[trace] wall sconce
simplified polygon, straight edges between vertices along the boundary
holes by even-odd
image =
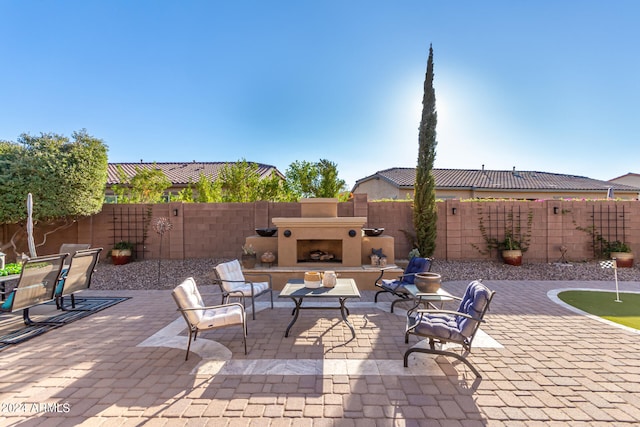
[[[553,213],[557,215],[559,212],[559,207],[555,206],[553,208]]]
[[[176,208],[174,209],[173,210],[173,214],[174,216],[178,216],[178,209]]]
[[[457,209],[458,208],[454,207],[452,209],[452,215],[456,215],[457,211]]]

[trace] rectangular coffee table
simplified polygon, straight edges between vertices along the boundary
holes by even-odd
[[[293,318],[289,324],[285,332],[285,337],[288,337],[291,328],[298,318],[300,310],[307,309],[324,310],[335,309],[339,309],[343,320],[350,329],[355,339],[355,331],[348,319],[349,311],[345,304],[347,298],[360,298],[360,294],[354,279],[344,278],[338,278],[335,288],[328,288],[322,287],[314,289],[305,287],[303,279],[292,279],[288,281],[283,289],[279,294],[279,298],[289,298],[294,301],[295,307],[292,314]],[[304,299],[318,301],[332,298],[337,298],[339,302],[340,306],[318,306],[320,305],[303,306]]]

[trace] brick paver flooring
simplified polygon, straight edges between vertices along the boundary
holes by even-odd
[[[547,292],[559,288],[612,288],[610,282],[484,282],[497,293],[482,329],[504,347],[500,348],[475,348],[469,358],[484,376],[477,381],[469,370],[452,359],[418,354],[409,362],[422,371],[392,374],[408,345],[404,343],[404,318],[364,304],[353,304],[350,318],[356,329],[356,339],[340,320],[338,311],[303,311],[287,339],[282,336],[291,316],[291,308],[262,309],[249,324],[248,355],[244,356],[239,328],[205,332],[198,339],[216,341],[231,350],[231,360],[214,366],[194,353],[184,362],[187,340],[184,329],[178,348],[138,346],[180,318],[169,291],[89,291],[88,295],[119,295],[133,297],[113,307],[0,352],[0,425],[175,426],[412,426],[615,425],[640,424],[640,342],[639,335],[574,313],[548,299]],[[442,285],[452,293],[460,295],[467,283],[457,282]],[[220,300],[203,286],[204,299],[216,305]],[[621,290],[640,291],[639,283],[621,283]],[[363,292],[362,302],[372,301],[373,292]],[[244,375],[242,369],[255,369],[259,374]],[[299,373],[296,361],[307,367]]]

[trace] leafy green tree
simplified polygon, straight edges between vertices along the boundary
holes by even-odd
[[[318,172],[318,178],[317,189],[314,197],[330,197],[328,198],[338,197],[339,193],[345,189],[346,184],[344,180],[338,178],[337,164],[325,159],[322,159],[315,165]]]
[[[248,162],[243,159],[237,162],[228,164],[223,167],[220,173],[220,178],[222,182],[222,202],[250,202],[258,200],[258,190],[260,179],[258,164]]]
[[[33,194],[33,220],[36,227],[38,223],[57,224],[60,228],[71,224],[76,218],[95,214],[101,211],[107,178],[107,147],[103,141],[91,136],[83,129],[72,134],[72,139],[55,133],[41,133],[38,137],[23,133],[16,142],[0,141],[0,224],[24,224],[27,216],[26,207],[27,193]],[[11,240],[14,247],[15,234]]]
[[[345,181],[338,178],[337,164],[325,159],[321,159],[318,163],[313,163],[306,161],[297,161],[291,164],[285,173],[289,190],[297,198],[306,197],[338,197],[339,193],[345,189]]]
[[[135,167],[135,175],[131,177],[128,176],[122,167],[118,164],[118,172],[120,184],[112,187],[113,192],[118,196],[118,203],[158,203],[163,201],[164,192],[171,187],[172,183],[159,168],[146,169]]]
[[[413,213],[413,222],[416,233],[417,248],[422,256],[432,256],[434,252],[437,233],[437,209],[435,199],[435,180],[432,172],[434,163],[437,143],[436,138],[436,130],[437,118],[435,92],[433,85],[433,49],[430,45],[426,74],[424,84],[423,107],[421,120],[419,128],[419,148],[417,165]]]

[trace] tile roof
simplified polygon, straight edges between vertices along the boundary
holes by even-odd
[[[605,190],[610,189],[624,191],[639,191],[639,188],[607,181],[603,181],[580,176],[543,172],[535,171],[501,170],[433,169],[436,187],[442,189],[447,188],[451,189],[458,188],[493,189],[518,190],[573,190],[577,191],[594,190]],[[356,181],[356,185],[371,179],[379,178],[385,180],[391,184],[400,188],[413,188],[415,182],[416,168],[390,168]]]
[[[174,185],[185,185],[191,182],[197,182],[201,174],[214,179],[218,177],[223,167],[231,162],[195,162],[160,162],[156,163],[152,162],[142,163],[109,163],[107,185],[117,184],[120,183],[118,175],[118,166],[120,166],[130,178],[136,174],[136,169],[150,169],[159,168]],[[273,172],[282,175],[275,166],[258,163],[258,172],[261,177],[267,177]]]

